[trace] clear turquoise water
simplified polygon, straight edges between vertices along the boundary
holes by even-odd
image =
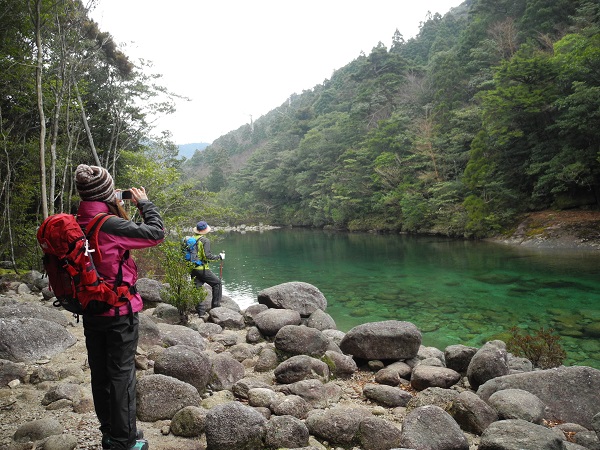
[[[488,340],[508,337],[507,332],[513,325],[532,333],[541,327],[555,329],[568,356],[567,364],[584,364],[600,369],[600,252],[588,251],[517,248],[500,244],[429,237],[343,233],[298,229],[283,229],[268,232],[228,233],[213,241],[213,249],[227,251],[223,269],[224,292],[245,308],[256,301],[258,292],[267,287],[290,281],[303,281],[314,285],[322,291],[328,302],[327,312],[333,317],[339,330],[346,331],[362,323],[392,319],[412,322],[423,332],[423,345],[444,349],[447,345],[461,344],[479,347]]]

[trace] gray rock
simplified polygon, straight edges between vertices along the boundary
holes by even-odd
[[[375,381],[380,384],[384,384],[392,386],[397,386],[404,380],[410,379],[412,373],[412,369],[409,365],[404,362],[398,361],[400,362],[393,363],[379,370],[375,375]]]
[[[474,393],[470,391],[462,391],[450,405],[448,409],[449,413],[459,425],[462,430],[478,435],[481,435],[486,428],[492,423],[498,420],[498,414],[492,407],[482,400]]]
[[[511,419],[494,422],[482,434],[478,450],[520,450],[524,449],[531,450],[564,450],[564,445],[562,440],[558,435],[548,428],[518,419],[515,420]]]
[[[256,407],[261,407],[268,408],[275,399],[283,396],[283,394],[275,392],[272,388],[268,387],[264,388],[259,387],[248,390],[248,402],[249,406]]]
[[[288,384],[307,379],[317,379],[325,383],[329,381],[330,372],[327,364],[320,360],[306,355],[296,355],[284,361],[278,365],[274,372],[276,382],[282,384]]]
[[[541,424],[544,417],[545,407],[544,403],[536,396],[524,390],[518,389],[505,389],[496,392],[491,395],[487,401],[489,405],[493,407],[497,412],[500,420],[509,419],[520,419],[537,424]]]
[[[80,385],[69,383],[61,383],[50,388],[46,393],[42,399],[41,404],[45,406],[62,399],[66,399],[72,402],[78,401],[85,393],[84,388]]]
[[[275,416],[271,417],[266,426],[265,445],[270,448],[296,448],[308,445],[309,439],[309,432],[307,426],[299,419],[289,414],[284,416]]]
[[[269,308],[288,309],[299,312],[301,316],[306,317],[310,316],[316,309],[326,310],[327,306],[327,300],[318,288],[310,284],[302,282],[288,282],[271,287],[261,291],[258,294],[258,303],[267,305]]]
[[[159,323],[158,326],[163,344],[166,346],[185,345],[198,348],[204,350],[207,344],[207,340],[201,336],[198,332],[190,328],[180,325],[176,325],[163,323]]]
[[[306,321],[306,325],[309,327],[319,329],[317,330],[323,331],[327,329],[336,329],[337,327],[335,322],[333,318],[327,313],[320,309],[316,309],[308,318]]]
[[[469,444],[466,437],[456,422],[446,411],[436,406],[431,405],[417,408],[409,413],[406,417],[403,423],[401,441],[401,446],[418,449],[453,450],[469,450]]]
[[[393,360],[401,360],[413,358],[417,355],[421,342],[421,333],[412,323],[392,320],[389,321],[366,323],[353,328],[345,335],[340,344],[340,348],[345,354],[349,354],[357,358],[372,360],[382,359]]]
[[[256,315],[254,318],[255,323],[260,332],[266,336],[275,336],[281,328],[287,325],[299,325],[301,322],[301,317],[298,311],[279,309],[269,309]]]
[[[153,316],[159,319],[159,323],[179,324],[181,320],[181,316],[178,309],[174,306],[166,303],[160,303],[154,308],[153,312]]]
[[[345,335],[345,333],[339,330],[329,329],[325,329],[327,330],[322,330],[322,333],[331,341],[339,347],[340,344]]]
[[[380,405],[388,407],[405,407],[413,397],[410,393],[400,388],[386,385],[370,384],[366,384],[363,388],[363,395],[370,400],[371,400]]]
[[[205,391],[211,375],[211,359],[200,349],[183,345],[176,345],[167,348],[156,358],[154,369],[154,373],[172,377],[187,383],[195,387],[201,395]]]
[[[592,427],[592,419],[598,412],[598,392],[600,392],[600,370],[584,366],[572,366],[508,375],[490,380],[478,389],[477,394],[486,402],[494,392],[506,389],[521,389],[536,395],[548,408],[547,417],[560,421],[577,423],[589,429]]]
[[[137,413],[138,420],[149,422],[166,419],[172,419],[176,412],[187,406],[199,406],[201,399],[200,395],[195,387],[189,384],[172,377],[158,374],[142,376],[137,383],[137,393],[136,397]]]
[[[276,349],[290,355],[305,355],[322,357],[328,349],[329,341],[319,330],[304,326],[286,325],[279,330],[276,335],[274,341]]]
[[[521,357],[517,357],[509,353],[508,356],[508,362],[510,373],[519,372],[531,372],[533,369],[533,363],[526,358]]]
[[[253,408],[245,406],[238,402],[230,402],[221,405],[217,405],[208,412],[206,419],[206,429],[205,429],[207,444],[207,448],[215,450],[264,450],[264,437],[266,433],[266,428],[267,420]]]
[[[223,333],[223,327],[215,323],[209,322],[203,323],[197,325],[196,329],[201,336],[208,339],[216,335]]]
[[[486,343],[483,347],[479,349],[472,359],[467,370],[467,376],[472,389],[476,390],[488,380],[505,375],[509,373],[507,352],[504,343],[500,341],[492,341]]]
[[[600,450],[600,441],[598,437],[595,432],[591,431],[583,431],[575,434],[574,437],[574,442],[579,445],[587,449],[592,450]]]
[[[366,417],[361,422],[359,428],[359,441],[363,450],[388,450],[391,448],[400,446],[401,434],[401,430],[389,421],[375,417]]]
[[[430,387],[435,387],[448,388],[454,385],[460,381],[461,377],[460,373],[448,368],[424,365],[420,364],[412,372],[410,383],[413,388],[420,391]]]
[[[271,388],[271,386],[263,381],[257,378],[253,377],[246,377],[241,379],[234,384],[231,389],[235,396],[242,399],[248,399],[248,394],[251,389],[256,388]]]
[[[255,344],[265,341],[264,337],[260,331],[256,326],[252,326],[248,328],[247,329],[246,338],[246,342],[251,344]]]
[[[19,426],[13,436],[13,440],[17,442],[24,442],[41,440],[53,435],[59,435],[63,433],[63,427],[55,418],[45,418],[31,421]]]
[[[300,419],[306,419],[309,413],[312,409],[308,402],[298,395],[287,395],[283,397],[276,397],[269,407],[273,413],[273,414],[281,416],[286,415],[290,415]]]
[[[69,323],[69,321],[65,315],[57,308],[28,303],[19,303],[17,304],[0,306],[0,318],[8,319],[29,318],[34,318],[46,320],[57,323],[59,325],[66,327]]]
[[[441,366],[436,363],[430,364],[428,365],[433,365],[443,367],[447,366],[446,365],[444,352],[434,347],[427,347],[421,345],[418,352],[416,356],[421,361],[433,359],[437,359],[441,365]]]
[[[138,345],[144,348],[149,348],[155,345],[161,345],[161,338],[160,331],[157,324],[145,313],[138,314],[139,322],[138,330],[139,332],[139,338]]]
[[[256,303],[249,306],[244,310],[243,314],[246,325],[251,326],[255,325],[255,321],[254,318],[260,313],[267,310],[269,308],[265,305]]]
[[[147,278],[139,278],[136,283],[136,287],[145,303],[146,302],[156,303],[163,302],[163,299],[161,294],[165,287],[163,284],[155,280]]]
[[[232,355],[233,358],[242,363],[245,360],[253,358],[259,352],[259,348],[253,345],[246,343],[239,343],[234,345],[227,349],[227,352]]]
[[[476,353],[478,349],[476,348],[459,344],[457,345],[451,345],[447,347],[444,352],[444,355],[446,363],[446,367],[450,368],[462,374],[466,374],[470,362],[472,358]]]
[[[361,422],[366,418],[372,415],[366,408],[358,407],[336,406],[324,411],[314,411],[310,413],[305,422],[311,434],[318,438],[322,438],[330,443],[340,445],[348,445],[358,443],[358,435]]]
[[[20,319],[0,319],[0,359],[16,362],[28,362],[51,357],[62,352],[77,342],[76,338],[63,327],[55,322],[34,318],[24,318]]]
[[[171,421],[170,431],[176,436],[189,437],[198,437],[205,431],[206,419],[208,412],[206,409],[195,406],[187,406],[176,412]]]
[[[435,387],[431,388],[428,388],[420,392],[411,400],[407,406],[407,412],[410,412],[415,409],[424,406],[435,405],[447,411],[449,410],[452,404],[457,398],[459,394],[456,390],[439,388],[440,387]]]
[[[325,352],[324,360],[326,360],[330,366],[330,369],[333,375],[338,378],[341,378],[349,376],[356,372],[358,368],[356,363],[352,357],[332,350],[329,350]]]
[[[16,363],[4,359],[0,359],[0,387],[5,385],[9,382],[16,379],[24,381],[27,372],[23,363]]]
[[[220,307],[213,308],[209,310],[210,320],[215,323],[226,329],[239,330],[244,328],[245,324],[244,317],[238,312],[231,309],[227,307],[222,306]]]
[[[279,363],[279,360],[277,354],[273,348],[269,347],[265,347],[259,352],[258,360],[254,368],[255,372],[266,372],[275,369]]]
[[[331,382],[324,384],[317,380],[304,380],[295,383],[279,386],[275,389],[288,395],[293,394],[301,397],[306,401],[314,408],[325,408],[333,404],[336,404],[340,400],[342,392],[341,388],[338,385]]]
[[[58,435],[53,435],[47,438],[44,443],[42,450],[72,450],[76,448],[78,443],[77,437],[71,434],[62,434]]]
[[[225,353],[217,354],[210,353],[209,356],[211,363],[211,373],[209,386],[213,391],[227,390],[231,390],[233,385],[243,378],[245,375],[245,370],[243,365],[229,354]]]

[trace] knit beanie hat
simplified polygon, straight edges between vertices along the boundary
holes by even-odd
[[[95,201],[111,201],[115,200],[114,187],[114,183],[111,175],[106,169],[96,166],[89,166],[84,164],[80,164],[75,171],[75,181],[78,192],[82,200]]]

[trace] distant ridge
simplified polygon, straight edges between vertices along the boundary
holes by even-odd
[[[196,150],[202,151],[211,144],[207,143],[189,143],[187,144],[178,145],[178,155],[184,157],[188,159],[192,157]]]

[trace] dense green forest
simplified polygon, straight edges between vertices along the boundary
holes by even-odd
[[[217,139],[206,151],[196,153],[183,168],[189,179],[202,177],[198,185],[216,193],[249,221],[263,221],[284,225],[326,227],[355,230],[401,230],[409,232],[433,232],[456,236],[483,237],[507,227],[518,213],[549,208],[597,208],[600,203],[600,6],[596,0],[469,0],[442,17],[437,14],[426,18],[417,37],[407,40],[396,30],[390,49],[381,43],[336,72],[322,84],[301,93],[254,122]]]
[[[332,78],[297,95],[253,122],[223,136],[185,162],[180,159],[170,134],[153,132],[150,115],[172,113],[174,95],[145,62],[131,62],[106,30],[100,30],[80,0],[0,0],[0,260],[16,260],[28,268],[40,263],[34,250],[36,226],[50,213],[73,210],[78,200],[71,177],[78,163],[107,166],[119,186],[144,185],[163,212],[170,230],[189,225],[190,217],[204,217],[219,225],[252,222],[358,230],[433,232],[454,236],[482,237],[503,229],[519,213],[547,208],[598,208],[600,195],[600,7],[597,0],[468,0],[443,17],[437,14],[425,18],[416,37],[405,40],[399,31],[390,30],[390,49],[381,43],[333,73]]]

